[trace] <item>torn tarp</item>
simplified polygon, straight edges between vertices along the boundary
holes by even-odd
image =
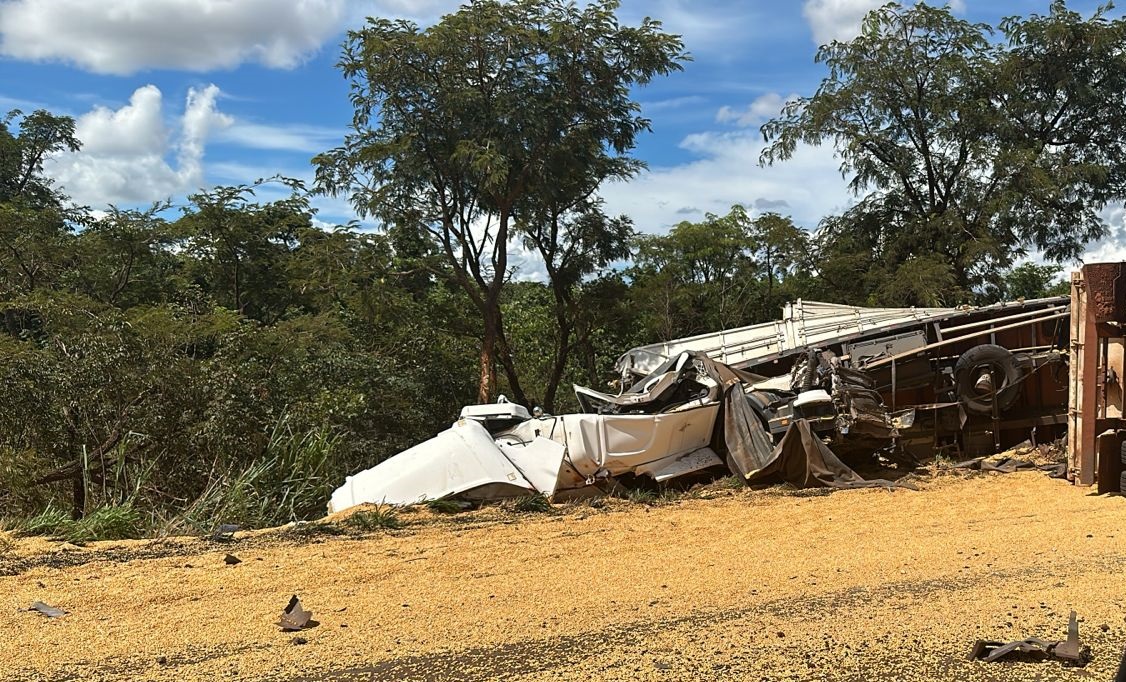
[[[1014,473],[1018,471],[1043,471],[1053,478],[1066,478],[1066,462],[1038,465],[1033,462],[1013,457],[979,457],[951,465],[951,468],[979,471],[986,471],[1002,473]]]
[[[807,420],[799,419],[791,424],[782,439],[772,451],[771,458],[763,467],[745,474],[747,482],[753,484],[783,480],[799,488],[820,487],[844,488],[887,487],[904,487],[914,489],[910,484],[882,479],[866,480],[841,461],[823,441],[813,433]]]

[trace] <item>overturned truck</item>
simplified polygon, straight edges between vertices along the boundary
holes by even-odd
[[[553,498],[604,492],[620,482],[640,478],[659,483],[728,470],[750,484],[783,479],[801,487],[891,485],[887,480],[864,481],[846,462],[877,456],[914,463],[942,454],[952,457],[985,455],[1025,440],[1048,441],[1062,434],[1067,414],[1068,298],[1060,297],[974,308],[868,308],[799,301],[785,307],[782,320],[631,349],[618,360],[621,391],[613,394],[575,386],[581,413],[561,415],[530,414],[525,407],[505,402],[466,407],[452,428],[346,480],[331,496],[330,512],[365,503],[410,504],[444,498],[487,500],[538,494]]]

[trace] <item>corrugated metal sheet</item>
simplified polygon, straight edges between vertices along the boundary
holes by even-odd
[[[685,351],[700,351],[725,364],[739,366],[791,354],[811,346],[821,347],[883,332],[891,332],[905,327],[942,321],[989,311],[1003,312],[1048,303],[1067,302],[1066,297],[1002,303],[984,307],[940,308],[868,308],[802,300],[786,305],[780,320],[637,347],[620,356],[617,365],[619,370],[629,369],[646,375],[667,359]]]

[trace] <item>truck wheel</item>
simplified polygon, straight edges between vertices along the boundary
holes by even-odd
[[[998,411],[1002,412],[1011,407],[1019,395],[1019,383],[1022,377],[1022,372],[1011,352],[1005,348],[992,344],[982,344],[969,349],[958,360],[955,366],[954,373],[957,396],[967,411],[979,415],[992,415],[993,401],[997,402]]]

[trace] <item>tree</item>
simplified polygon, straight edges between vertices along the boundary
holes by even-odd
[[[69,278],[78,290],[101,302],[123,308],[142,303],[155,303],[170,299],[176,282],[177,261],[171,248],[175,240],[169,232],[166,221],[158,215],[170,207],[168,203],[160,202],[145,210],[121,209],[111,205],[104,216],[91,220],[87,226],[75,236],[74,245],[76,264]]]
[[[648,313],[649,327],[654,337],[668,339],[740,326],[756,318],[759,300],[759,279],[752,253],[751,219],[743,206],[735,205],[726,216],[709,214],[699,223],[684,221],[673,227],[667,235],[651,235],[638,238],[633,266],[629,271],[638,305]]]
[[[68,200],[43,173],[43,163],[52,154],[62,151],[77,151],[81,145],[74,135],[75,121],[69,117],[53,115],[46,111],[40,110],[21,118],[21,112],[13,110],[0,120],[0,295],[31,291],[47,283],[53,283],[65,259],[72,221],[81,219],[81,212],[68,207]],[[18,135],[11,130],[18,124]]]
[[[810,240],[808,233],[795,225],[790,217],[785,217],[773,212],[766,212],[751,221],[749,233],[753,246],[753,253],[758,263],[760,271],[765,275],[767,286],[764,299],[763,314],[768,316],[775,307],[775,283],[787,277],[797,266],[808,265],[809,260]]]
[[[1041,264],[1026,262],[1014,268],[1005,274],[1003,296],[1006,300],[1014,300],[1022,298],[1028,300],[1053,296],[1068,295],[1070,291],[1070,283],[1060,279],[1061,268],[1055,265]]]
[[[890,4],[869,13],[857,39],[822,46],[815,57],[830,71],[814,95],[787,104],[781,115],[761,128],[768,143],[760,162],[770,164],[790,158],[799,144],[834,143],[851,188],[863,199],[831,225],[836,234],[855,229],[869,237],[859,248],[870,249],[886,275],[907,277],[907,289],[932,286],[915,277],[924,271],[928,280],[945,282],[944,267],[963,300],[996,281],[999,273],[1033,248],[1053,262],[1078,257],[1085,243],[1106,233],[1097,212],[1110,201],[1126,199],[1126,134],[1118,123],[1126,114],[1126,19],[1108,20],[1105,6],[1085,20],[1057,0],[1048,15],[1006,19],[998,26],[1004,42],[991,42],[992,28],[956,19],[947,8]],[[927,262],[927,268],[903,266]]]
[[[198,275],[199,283],[204,284],[220,303],[241,314],[268,322],[278,321],[293,303],[294,296],[285,278],[285,263],[296,244],[297,232],[311,226],[312,212],[300,182],[282,177],[269,180],[259,180],[251,185],[218,187],[191,195],[183,216],[176,225],[197,265],[202,267]],[[253,202],[257,189],[272,181],[280,182],[292,192],[289,197],[268,203]]]
[[[632,223],[626,216],[611,218],[602,213],[600,202],[586,201],[568,213],[562,213],[557,205],[548,204],[546,214],[531,211],[532,219],[521,225],[525,246],[540,256],[544,262],[552,295],[555,327],[555,341],[552,361],[543,394],[543,407],[549,412],[555,412],[556,394],[567,367],[572,350],[586,343],[591,326],[583,323],[587,317],[576,299],[583,278],[612,263],[629,257],[631,239],[634,235]]]
[[[598,0],[582,7],[564,0],[477,0],[423,31],[411,22],[370,19],[364,29],[349,32],[339,66],[352,85],[353,129],[342,146],[316,157],[318,189],[325,193],[349,195],[358,213],[379,218],[386,225],[416,230],[430,238],[444,257],[448,271],[481,316],[479,401],[489,400],[495,392],[498,359],[516,399],[526,403],[505,336],[500,304],[502,289],[509,275],[508,247],[522,212],[536,210],[528,198],[552,186],[566,190],[553,204],[560,209],[574,207],[605,179],[635,174],[641,164],[628,156],[638,134],[650,127],[630,97],[630,87],[678,69],[685,58],[680,38],[660,32],[660,23],[647,18],[637,27],[620,26],[615,16],[617,0]]]

